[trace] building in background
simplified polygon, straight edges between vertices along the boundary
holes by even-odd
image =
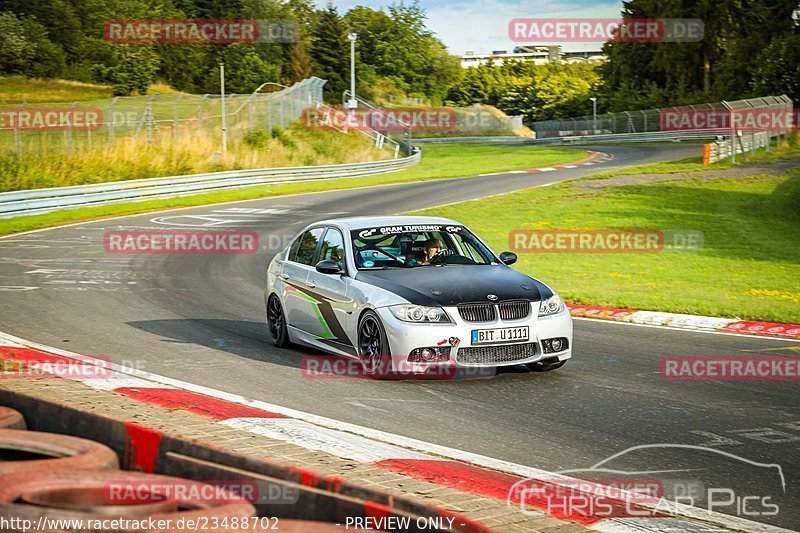
[[[496,65],[501,65],[506,61],[512,60],[542,64],[562,62],[570,63],[604,61],[606,56],[600,51],[562,52],[560,45],[525,45],[515,47],[512,53],[505,50],[496,50],[488,54],[477,54],[472,51],[467,51],[461,58],[461,67],[475,67],[492,62]]]

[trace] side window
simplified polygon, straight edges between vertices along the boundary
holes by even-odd
[[[312,265],[316,248],[323,231],[323,228],[315,228],[304,233],[292,246],[293,249],[297,244],[297,252],[293,258],[290,253],[290,259],[296,262],[307,265]]]
[[[326,233],[321,247],[319,260],[331,260],[336,262],[341,266],[344,262],[344,242],[343,237],[339,230],[330,227]]]
[[[303,235],[299,236],[292,244],[289,250],[287,257],[288,260],[295,261],[296,259],[297,252],[300,246],[302,239]]]

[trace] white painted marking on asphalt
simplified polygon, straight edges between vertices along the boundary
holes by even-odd
[[[0,292],[23,292],[40,289],[40,287],[32,286],[0,286]]]
[[[554,167],[545,167],[537,169],[540,171],[543,172],[557,171],[558,169]]]
[[[510,171],[507,173],[514,174],[519,174],[531,172],[533,171],[519,170],[512,170],[514,171]],[[533,169],[536,170],[538,169]]]
[[[565,165],[564,167],[565,169],[569,169],[578,168],[578,165]]]
[[[98,390],[113,391],[120,388],[149,388],[172,389],[173,387],[147,380],[126,375],[119,372],[112,371],[110,376],[106,378],[92,378],[74,379],[74,381],[79,381],[92,388]]]
[[[392,445],[377,443],[372,440],[331,429],[323,428],[299,419],[283,418],[233,418],[220,422],[224,425],[245,430],[252,433],[287,442],[309,449],[325,452],[343,458],[366,463],[371,463],[389,459],[429,459],[429,456]]]
[[[629,315],[620,319],[622,321],[643,324],[647,324],[689,328],[705,329],[714,331],[722,328],[732,323],[740,321],[739,319],[732,319],[684,314],[680,314],[664,312],[646,311],[637,311]]]

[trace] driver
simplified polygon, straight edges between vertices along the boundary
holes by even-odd
[[[447,256],[452,254],[452,251],[448,250],[443,250],[442,244],[440,240],[436,238],[431,238],[426,241],[424,245],[422,265],[426,265],[431,264],[431,261],[438,256],[439,261],[440,260]]]

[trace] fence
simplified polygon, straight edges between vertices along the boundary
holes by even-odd
[[[590,115],[572,118],[534,122],[533,128],[538,138],[608,134],[621,134],[685,130],[695,130],[718,131],[722,134],[729,134],[734,124],[732,120],[727,120],[728,126],[722,124],[726,116],[732,116],[757,110],[765,110],[776,113],[785,113],[790,117],[792,112],[792,101],[786,95],[775,97],[768,97],[726,102],[710,103],[687,106],[603,114],[595,116]],[[692,117],[716,118],[716,123],[706,128],[691,127]],[[677,117],[674,126],[665,122],[669,117]],[[688,127],[682,128],[681,118],[688,119]]]
[[[736,154],[743,154],[744,158],[749,151],[752,157],[757,149],[764,148],[768,151],[770,150],[773,136],[768,132],[756,132],[751,134],[736,135],[726,139],[718,139],[712,143],[704,145],[703,156],[703,162],[706,164],[712,164],[729,157],[735,161]]]
[[[0,106],[0,152],[15,152],[17,157],[53,155],[59,153],[138,141],[172,143],[180,140],[192,142],[201,138],[221,146],[223,123],[223,105],[225,109],[227,139],[233,143],[241,141],[244,135],[259,128],[269,131],[276,126],[284,128],[302,116],[303,110],[322,101],[322,88],[326,81],[312,76],[289,87],[266,82],[250,95],[227,94],[224,100],[218,95],[156,94],[138,97],[121,97],[103,100],[29,105]],[[75,117],[85,117],[89,114],[97,118],[92,124],[82,122]],[[48,112],[58,123],[54,124],[44,121]]]

